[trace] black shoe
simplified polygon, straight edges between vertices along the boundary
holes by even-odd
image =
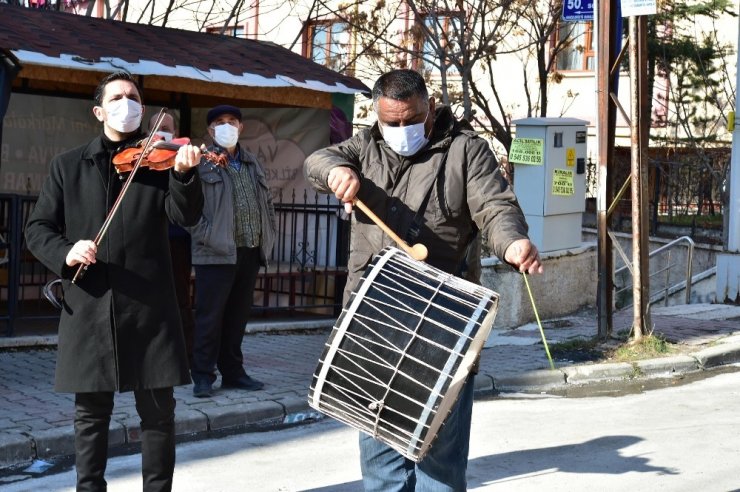
[[[195,381],[193,388],[193,396],[199,398],[206,398],[212,396],[213,391],[212,384],[206,381]]]
[[[242,389],[243,390],[254,391],[262,389],[264,387],[264,383],[252,378],[248,375],[244,375],[234,380],[230,380],[226,379],[222,380],[221,387],[224,388]]]

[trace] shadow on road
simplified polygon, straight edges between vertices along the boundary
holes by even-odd
[[[649,464],[649,458],[624,454],[621,450],[639,442],[644,439],[633,436],[605,436],[581,443],[537,449],[531,449],[490,455],[470,460],[468,468],[468,486],[472,488],[498,482],[516,480],[520,477],[546,473],[561,472],[577,474],[591,473],[602,474],[622,474],[630,472],[663,474],[668,475],[678,474],[678,470]]]

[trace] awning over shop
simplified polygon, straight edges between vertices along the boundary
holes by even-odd
[[[90,97],[103,73],[124,70],[139,76],[148,101],[177,106],[185,104],[192,107],[228,102],[243,107],[306,107],[331,109],[333,96],[368,93],[369,89],[357,79],[340,74],[273,43],[197,32],[81,16],[68,13],[21,8],[0,4],[0,51],[15,58],[22,67],[14,83],[14,89]]]

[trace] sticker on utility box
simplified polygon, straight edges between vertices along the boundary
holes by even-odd
[[[574,167],[576,162],[576,150],[574,147],[570,147],[566,149],[566,163],[567,167]]]
[[[559,196],[570,196],[574,195],[574,187],[573,170],[555,169],[553,171],[553,177],[551,194]]]
[[[526,138],[515,138],[512,142],[509,154],[509,162],[514,163],[532,165],[542,165],[544,162],[543,158],[544,140],[542,139]]]

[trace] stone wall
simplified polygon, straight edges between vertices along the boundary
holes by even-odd
[[[561,317],[577,311],[582,308],[595,306],[596,300],[597,270],[597,252],[595,243],[583,243],[581,247],[573,249],[542,253],[544,273],[527,277],[535,302],[541,320]],[[481,284],[500,294],[499,308],[494,325],[498,329],[512,328],[536,320],[524,279],[522,274],[495,258],[483,258],[482,263]]]

